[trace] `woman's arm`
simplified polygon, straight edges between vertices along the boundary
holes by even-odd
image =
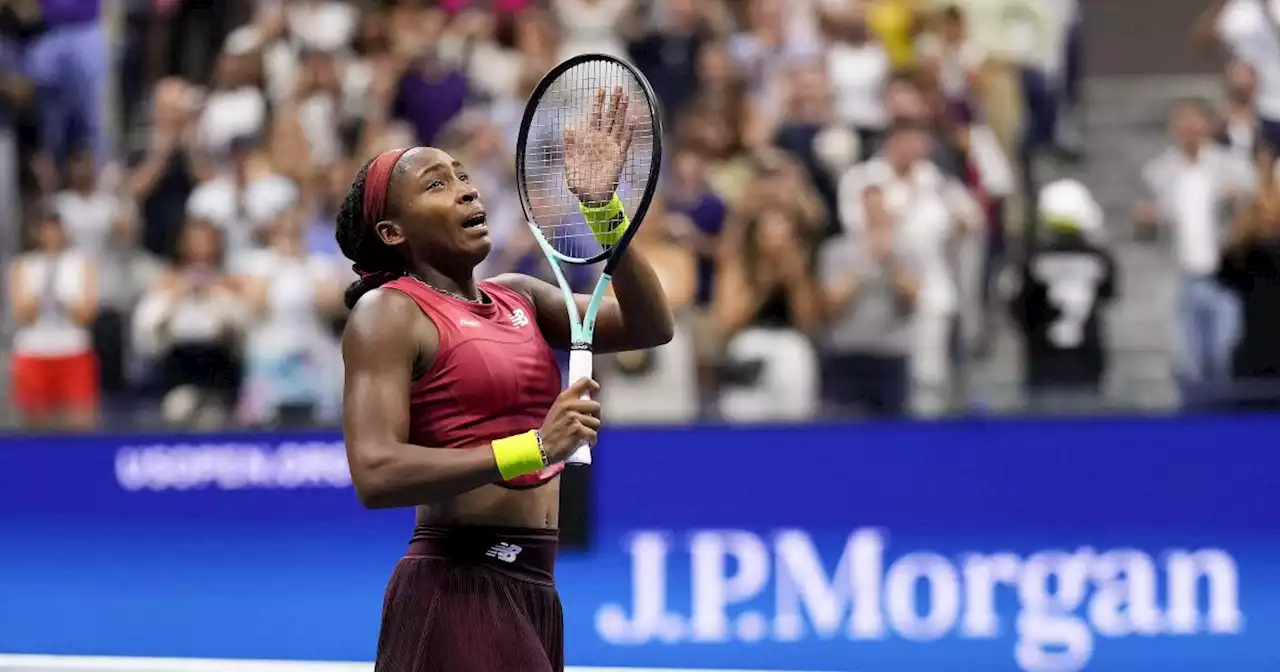
[[[744,268],[740,260],[722,254],[715,275],[713,295],[710,309],[718,331],[726,341],[749,324],[760,304],[759,292],[747,281]]]
[[[298,112],[299,101],[291,97],[277,107],[269,132],[268,160],[274,172],[292,179],[295,184],[305,184],[311,179],[307,172],[311,164],[312,145],[309,138],[303,129]]]
[[[810,271],[810,266],[797,240],[797,245],[791,253],[784,266],[782,279],[788,295],[789,318],[793,327],[805,333],[811,333],[822,324],[824,311],[823,294],[818,283]]]
[[[169,162],[169,158],[177,145],[178,139],[171,133],[162,128],[157,128],[153,133],[151,144],[143,160],[132,172],[127,182],[130,195],[137,201],[144,200],[150,196],[158,184]]]
[[[193,117],[184,123],[184,127],[181,133],[180,146],[183,158],[188,171],[197,183],[204,182],[213,179],[216,173],[216,166],[201,141],[197,117]]]
[[[267,279],[254,275],[227,278],[226,286],[231,289],[243,299],[246,308],[251,312],[257,314],[264,313],[267,309],[269,283]]]
[[[66,306],[70,318],[75,322],[82,325],[87,325],[93,321],[98,309],[98,287],[97,266],[85,259],[81,262],[82,282],[80,294]]]
[[[653,348],[670,342],[674,332],[674,318],[657,275],[641,251],[632,246],[627,250],[614,273],[612,283],[613,297],[604,299],[599,309],[594,334],[593,351],[603,353]],[[520,274],[505,274],[492,279],[496,283],[517,291],[529,297],[536,310],[539,328],[552,348],[568,349],[571,339],[568,310],[559,287],[536,278]],[[590,300],[590,295],[576,294],[575,301],[580,315],[584,313]]]
[[[862,285],[862,264],[857,253],[856,243],[850,234],[843,234],[826,241],[820,246],[817,263],[817,272],[821,302],[821,318],[825,324],[844,310],[856,297]]]
[[[494,453],[488,444],[471,449],[432,449],[408,444],[410,396],[414,361],[433,359],[439,336],[410,298],[392,290],[373,290],[355,306],[343,335],[342,346],[345,374],[343,409],[343,431],[353,483],[361,502],[369,508],[385,508],[425,504],[440,501],[501,480]]]
[[[467,449],[433,449],[409,444],[410,396],[415,363],[430,363],[439,345],[439,332],[410,298],[393,290],[378,289],[359,300],[344,330],[342,347],[345,375],[343,407],[344,436],[353,484],[362,503],[371,509],[432,504],[483,486],[539,470],[549,464],[562,462],[583,440],[594,446],[599,426],[599,402],[584,397],[599,387],[586,378],[573,383],[556,399],[537,434],[527,432]]]
[[[134,311],[130,330],[132,347],[137,352],[145,356],[156,356],[167,346],[169,334],[169,324],[173,314],[177,297],[180,293],[180,279],[171,271],[166,271],[144,295]]]
[[[1193,44],[1202,49],[1207,50],[1218,46],[1220,42],[1217,31],[1217,22],[1228,1],[1229,0],[1212,0],[1208,7],[1196,18],[1191,30],[1191,39]]]
[[[26,325],[35,321],[39,314],[39,296],[25,284],[22,270],[24,262],[21,258],[11,264],[9,271],[9,293],[13,314],[20,325]]]
[[[919,284],[917,275],[913,270],[906,267],[899,259],[891,255],[884,260],[885,267],[900,298],[910,306],[915,306],[918,296]]]

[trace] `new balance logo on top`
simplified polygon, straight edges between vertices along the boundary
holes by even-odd
[[[513,310],[510,317],[513,327],[517,328],[521,328],[525,327],[529,324],[529,320],[523,309],[516,308],[518,309]]]
[[[491,547],[486,552],[487,557],[495,558],[503,562],[509,563],[513,563],[516,559],[519,553],[523,550],[521,546],[511,544],[503,542]]]

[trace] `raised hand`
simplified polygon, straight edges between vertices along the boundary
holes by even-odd
[[[619,85],[608,97],[604,88],[597,89],[585,129],[579,129],[571,125],[566,126],[564,134],[564,157],[566,177],[569,190],[584,204],[599,205],[609,202],[618,185],[622,168],[627,156],[634,128],[628,115],[628,96]]]

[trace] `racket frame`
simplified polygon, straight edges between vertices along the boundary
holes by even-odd
[[[591,377],[593,372],[593,354],[592,345],[597,315],[618,264],[647,213],[657,187],[662,161],[663,127],[657,97],[650,83],[638,69],[623,60],[606,54],[589,53],[571,57],[552,68],[537,84],[526,103],[518,134],[516,152],[516,179],[521,203],[526,221],[549,264],[561,289],[568,313],[571,337],[569,371],[569,384],[583,377]],[[527,188],[524,158],[528,147],[529,134],[540,103],[549,88],[566,72],[575,67],[592,62],[605,62],[619,66],[635,79],[643,93],[652,128],[652,158],[646,183],[635,213],[627,213],[630,225],[615,244],[588,259],[573,258],[561,253],[546,239],[533,216],[533,208]],[[605,264],[591,294],[584,313],[579,312],[572,287],[563,272],[560,264],[591,265],[604,260]],[[592,462],[589,446],[583,443],[565,463],[572,465],[588,465]],[[630,100],[629,105],[638,101]]]

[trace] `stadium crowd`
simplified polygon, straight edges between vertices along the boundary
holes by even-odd
[[[0,177],[8,230],[12,400],[25,423],[76,428],[141,417],[197,427],[302,425],[334,422],[339,414],[342,289],[354,277],[333,240],[334,215],[359,164],[383,149],[413,144],[442,146],[465,163],[486,204],[495,249],[483,272],[549,272],[522,220],[514,179],[514,147],[525,98],[548,68],[575,53],[602,52],[628,59],[648,76],[662,104],[667,138],[663,185],[636,242],[658,268],[681,322],[675,342],[661,351],[620,355],[607,365],[610,417],[672,421],[711,417],[750,420],[946,413],[962,403],[964,363],[981,357],[1006,321],[1023,337],[1027,394],[1052,411],[1097,394],[1106,371],[1105,312],[1118,284],[1101,208],[1082,184],[1070,180],[1041,185],[1039,163],[1080,159],[1080,12],[1074,0],[489,0],[132,2],[126,16],[106,17],[95,0],[6,3],[0,11]],[[1152,193],[1133,207],[1143,230],[1172,230],[1180,278],[1177,369],[1188,399],[1214,398],[1225,380],[1277,376],[1280,199],[1271,147],[1280,146],[1280,1],[1213,0],[1196,34],[1233,54],[1224,108],[1188,101],[1171,115],[1171,147],[1142,174]]]

